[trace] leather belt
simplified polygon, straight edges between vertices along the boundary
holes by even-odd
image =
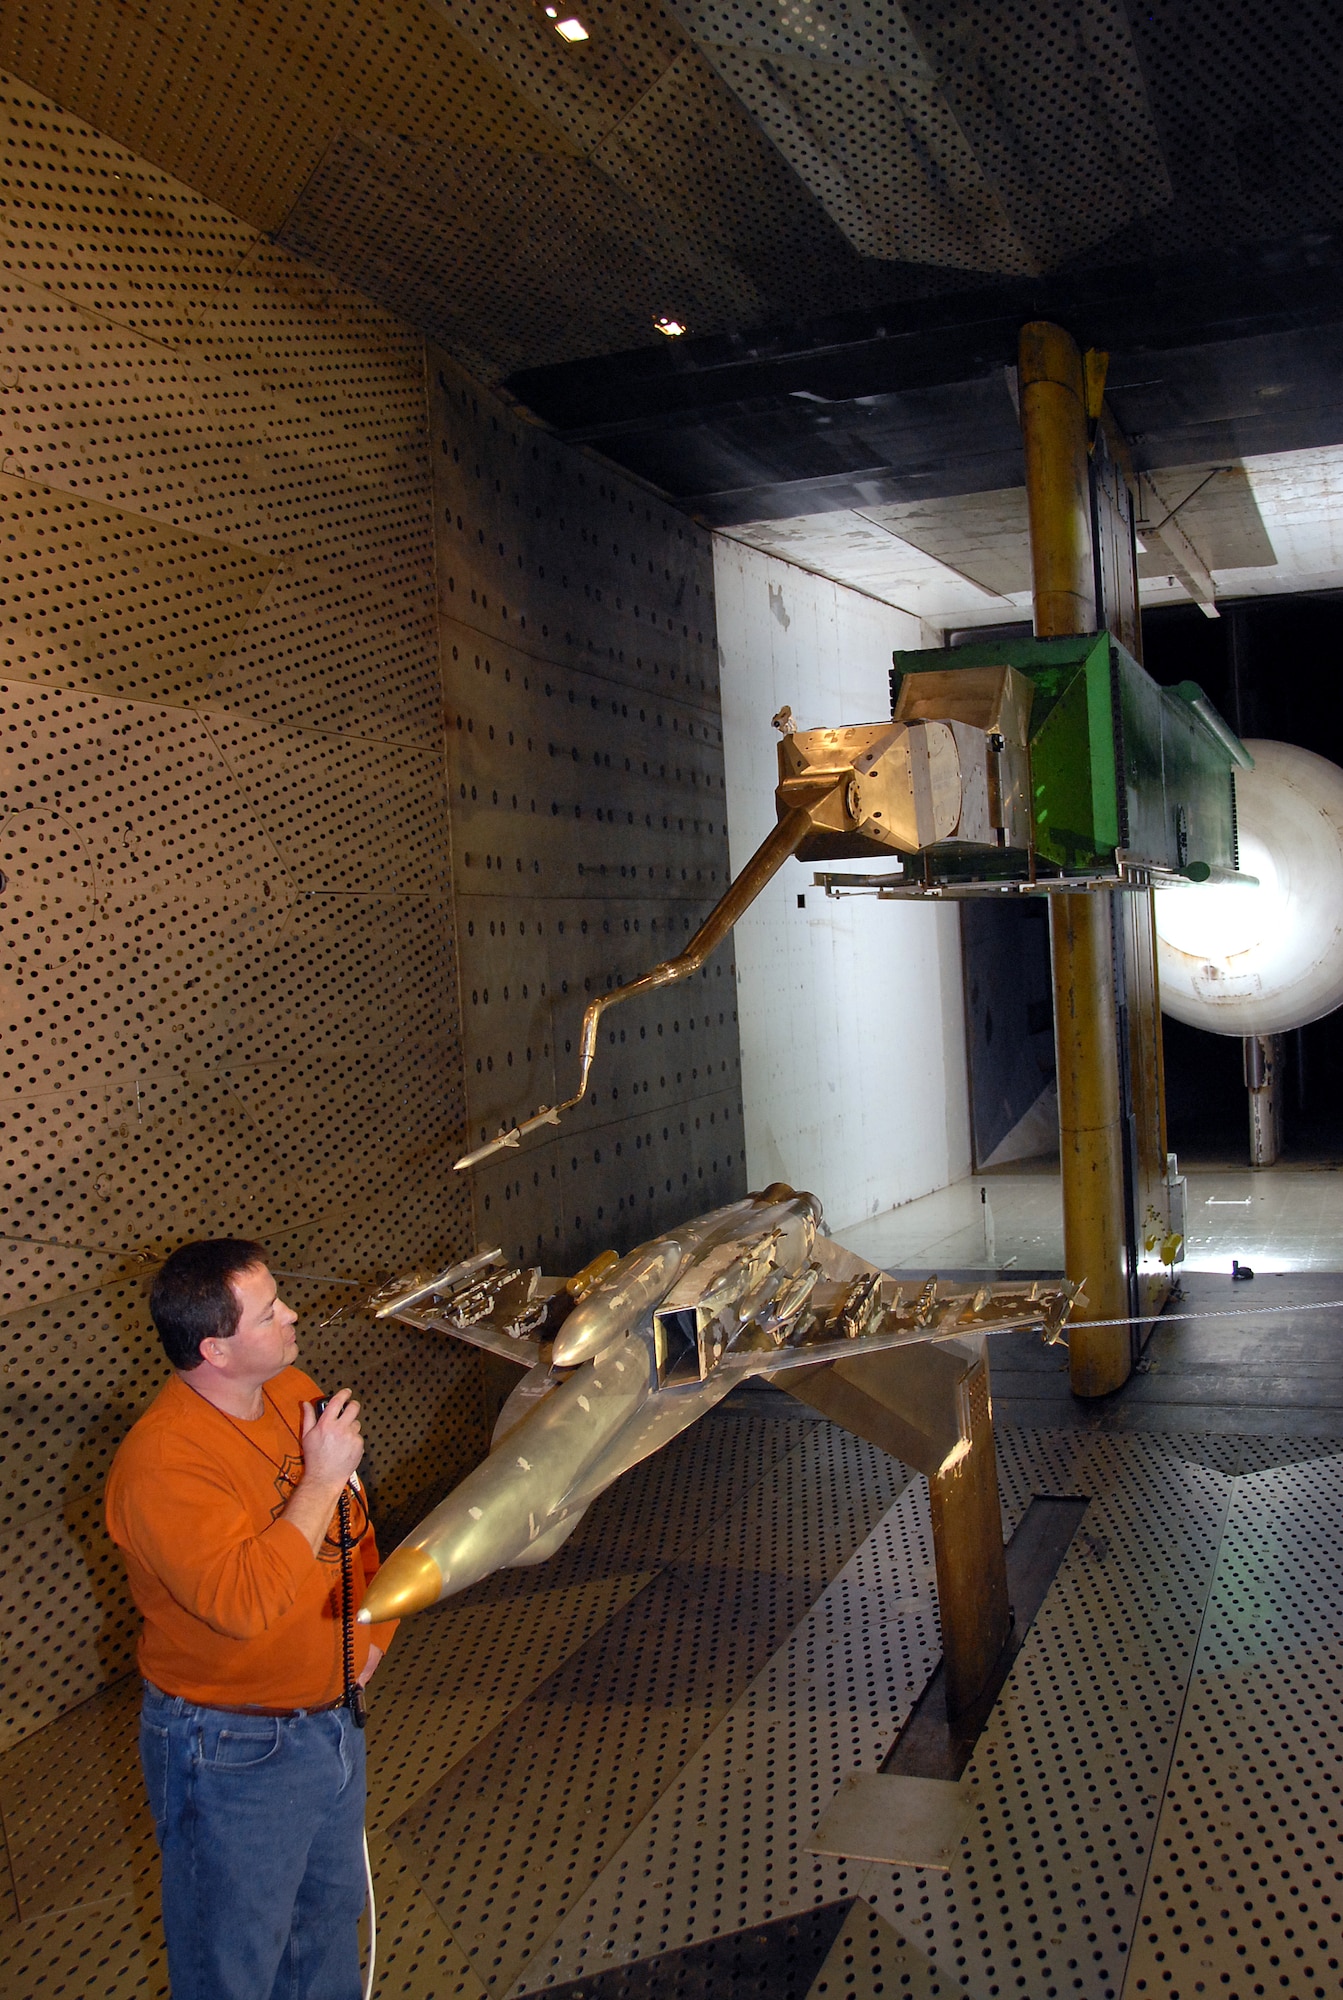
[[[211,1703],[205,1705],[219,1712],[270,1719],[291,1719],[306,1715],[319,1715],[337,1710],[347,1706],[343,1696],[327,1702],[304,1708],[277,1708],[252,1705],[234,1706]]]
[[[283,1708],[254,1705],[235,1705],[206,1702],[197,1703],[190,1697],[174,1697],[147,1680],[143,1684],[154,1694],[164,1700],[181,1699],[189,1706],[200,1706],[224,1713],[256,1716],[268,1719],[289,1719],[304,1715],[317,1715],[332,1712],[348,1705],[344,1695],[324,1703],[305,1707],[289,1707]]]

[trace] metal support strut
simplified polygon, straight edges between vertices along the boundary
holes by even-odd
[[[604,1012],[637,996],[686,979],[697,972],[785,861],[792,857],[813,828],[812,812],[802,805],[787,812],[740,873],[682,952],[626,985],[592,999],[584,1013],[580,1037],[578,1088],[571,1098],[555,1106],[542,1106],[535,1114],[455,1161],[457,1171],[474,1167],[502,1150],[518,1147],[527,1136],[545,1126],[558,1125],[560,1118],[583,1102],[595,1055],[599,1022]],[[811,787],[814,796],[822,796],[836,782],[832,775],[829,787],[822,783]]]
[[[1130,1311],[1125,1254],[1125,1198],[1112,923],[1108,889],[1051,895],[1050,912],[1066,1270],[1070,1278],[1086,1283],[1092,1319],[1119,1319]],[[1056,326],[1037,321],[1024,327],[1019,342],[1019,383],[1032,558],[1035,634],[1041,638],[1095,631],[1097,618],[1090,520],[1087,395],[1082,358],[1072,337]],[[1127,1324],[1075,1333],[1070,1343],[1072,1388],[1078,1395],[1100,1396],[1122,1385],[1131,1370],[1131,1336]]]

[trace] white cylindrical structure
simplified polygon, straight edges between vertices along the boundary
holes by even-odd
[[[1186,1024],[1223,1035],[1273,1035],[1304,1026],[1343,1005],[1343,770],[1314,752],[1276,741],[1248,741],[1255,769],[1235,773],[1241,871],[1258,879],[1258,887],[1216,883],[1159,889],[1155,898],[1162,1010]]]

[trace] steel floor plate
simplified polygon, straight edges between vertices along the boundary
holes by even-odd
[[[716,1414],[612,1491],[550,1566],[502,1576],[406,1627],[386,1667],[372,1722],[372,1843],[381,1904],[379,1993],[423,2000],[573,1989],[601,1992],[753,1991],[764,1973],[810,1994],[1113,1999],[1333,1995],[1343,1983],[1343,1751],[1343,1442],[1004,1426],[999,1439],[1005,1521],[1010,1528],[1035,1492],[1090,1495],[1092,1503],[967,1771],[976,1820],[949,1875],[814,1856],[803,1845],[848,1770],[877,1768],[937,1659],[939,1644],[925,1485],[828,1424],[782,1407]],[[0,1919],[0,1988],[9,1996],[166,1993],[152,1845],[135,1768],[132,1688],[123,1684],[69,1714],[0,1760],[10,1911]],[[848,1909],[817,1973],[818,1942],[838,1907]]]

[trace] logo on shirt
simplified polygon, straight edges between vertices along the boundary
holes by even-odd
[[[271,1512],[272,1522],[280,1516],[303,1476],[304,1466],[300,1455],[288,1452],[278,1467],[275,1480],[277,1498]],[[341,1562],[339,1517],[336,1512],[331,1520],[318,1553],[318,1561],[338,1566]],[[352,1543],[357,1543],[359,1536],[354,1534],[352,1521]]]
[[[270,1511],[271,1520],[279,1520],[304,1474],[304,1460],[294,1452],[286,1452],[276,1471],[276,1502]],[[350,1548],[358,1548],[368,1530],[368,1518],[362,1494],[350,1494]],[[340,1509],[332,1517],[318,1553],[318,1562],[340,1563]]]

